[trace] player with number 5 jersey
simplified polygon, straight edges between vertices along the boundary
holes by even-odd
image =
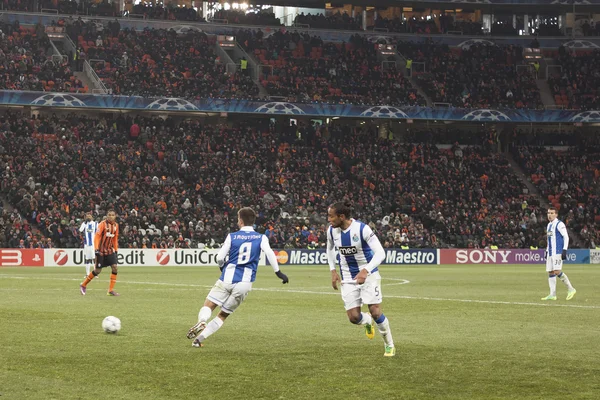
[[[188,330],[187,338],[194,339],[192,346],[197,347],[202,347],[205,340],[222,326],[226,318],[238,308],[252,289],[252,284],[255,280],[261,252],[264,252],[275,273],[285,284],[289,282],[288,277],[279,270],[277,258],[270,246],[267,237],[254,231],[253,226],[256,219],[256,215],[253,209],[246,207],[239,210],[238,215],[238,225],[241,229],[227,236],[224,243],[217,256],[217,262],[221,270],[221,275],[209,293],[198,315],[198,322]],[[220,307],[220,313],[208,323],[213,311],[216,307]]]
[[[370,340],[375,336],[374,322],[383,338],[385,347],[384,356],[390,357],[395,355],[395,348],[389,322],[381,310],[382,297],[379,265],[385,260],[385,252],[378,238],[368,225],[352,218],[352,204],[345,202],[339,202],[330,206],[328,212],[328,220],[331,225],[328,230],[327,237],[327,256],[331,272],[332,286],[336,291],[341,284],[342,297],[348,317],[351,323],[358,325],[364,325],[366,335]],[[364,303],[368,306],[369,313],[361,312],[361,308]],[[341,279],[336,270],[336,260],[339,260]]]

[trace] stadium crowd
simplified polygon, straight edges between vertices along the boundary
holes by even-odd
[[[68,34],[77,40],[80,50],[91,63],[98,75],[113,94],[132,95],[150,97],[178,97],[190,99],[203,98],[229,98],[252,99],[258,98],[259,90],[248,74],[242,73],[239,69],[235,72],[227,73],[225,63],[220,61],[214,50],[215,38],[200,32],[189,32],[180,36],[173,30],[147,30],[140,32],[128,29],[121,29],[117,21],[106,29],[98,30],[96,23],[77,20],[66,23]]]
[[[398,49],[403,55],[414,62],[425,62],[425,72],[415,69],[414,73],[417,77],[419,84],[434,102],[447,103],[453,106],[468,108],[522,108],[537,109],[543,106],[534,74],[527,68],[517,68],[518,65],[523,64],[521,48],[516,46],[499,46],[482,43],[475,43],[463,49],[451,49],[447,46],[436,44],[431,39],[422,43],[398,42]]]
[[[522,168],[530,174],[530,179],[539,189],[542,196],[547,197],[549,203],[558,209],[562,220],[584,240],[586,247],[593,248],[600,245],[600,141],[596,135],[572,135],[576,143],[571,143],[569,150],[553,150],[537,145],[525,143],[513,147],[512,151]]]
[[[342,13],[338,12],[329,15],[319,14],[305,14],[302,12],[295,17],[294,22],[295,26],[307,25],[311,28],[322,29],[358,30],[362,30],[362,17],[350,17],[347,12]]]
[[[544,211],[512,171],[503,157],[495,152],[496,133],[486,132],[478,145],[464,147],[457,144],[440,148],[431,143],[414,144],[379,138],[374,127],[362,127],[306,125],[278,129],[267,120],[257,120],[250,124],[208,125],[196,120],[182,122],[168,119],[121,116],[115,119],[90,119],[82,115],[27,117],[9,111],[0,119],[1,146],[2,196],[19,212],[4,214],[13,221],[4,228],[5,246],[23,240],[26,246],[45,244],[49,237],[55,247],[77,247],[81,242],[77,231],[86,210],[101,218],[109,207],[115,207],[120,219],[122,247],[181,247],[214,246],[222,241],[228,229],[234,228],[234,212],[243,205],[252,205],[258,212],[257,230],[267,234],[273,247],[300,248],[323,246],[326,240],[326,208],[332,201],[347,198],[357,206],[357,216],[379,231],[385,246],[438,247],[484,247],[496,244],[501,247],[528,247],[543,240]]]
[[[378,59],[374,43],[369,42],[364,36],[353,35],[348,43],[323,42],[320,37],[280,30],[266,34],[260,30],[239,30],[236,34],[237,41],[263,65],[260,78],[269,95],[282,97],[290,101],[382,105],[425,105],[425,101],[417,92],[393,63],[384,64]]]
[[[600,51],[598,50],[580,52],[576,53],[570,52],[562,45],[558,51],[557,59],[559,64],[562,68],[561,72],[551,74],[548,78],[548,83],[555,98],[556,103],[571,109],[594,110],[600,109],[600,93],[597,91],[600,84]]]
[[[43,26],[38,24],[32,29],[20,27],[19,22],[10,24],[0,22],[0,89],[5,90],[56,91],[73,92],[86,92],[82,82],[74,76],[68,61],[60,58],[53,60],[50,42]]]

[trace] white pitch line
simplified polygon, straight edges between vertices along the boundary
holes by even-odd
[[[385,286],[391,286],[402,285],[410,283],[410,281],[405,279],[395,278],[386,278],[385,277],[384,282],[388,280],[397,281],[399,282],[395,283],[384,283]]]
[[[471,299],[464,299],[442,298],[414,296],[387,295],[384,297],[389,298],[413,300],[440,301],[470,303],[509,305],[519,305],[543,307],[559,307],[589,309],[600,309],[600,306],[591,306],[571,304],[536,303],[530,302],[515,302]],[[308,290],[285,289],[269,288],[253,288],[252,291],[279,292],[324,295],[339,295],[339,291],[333,291],[327,292]],[[212,285],[183,284],[177,283],[155,282],[131,281],[123,281],[119,284],[161,285],[160,286],[186,287],[203,288],[212,288]],[[82,279],[74,278],[49,278],[37,277],[15,276],[0,275],[0,278],[15,279],[57,280],[60,281],[79,281]]]

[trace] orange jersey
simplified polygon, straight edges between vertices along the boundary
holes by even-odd
[[[104,256],[107,255],[112,254],[118,250],[118,242],[119,228],[117,222],[111,223],[105,220],[98,224],[98,228],[95,237],[94,242],[95,250],[100,251],[100,255]]]

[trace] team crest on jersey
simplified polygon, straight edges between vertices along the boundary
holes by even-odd
[[[552,237],[553,235],[553,233],[550,229],[547,233],[548,238],[549,237]]]
[[[352,238],[353,242],[359,242],[359,236],[356,234],[354,234]]]

